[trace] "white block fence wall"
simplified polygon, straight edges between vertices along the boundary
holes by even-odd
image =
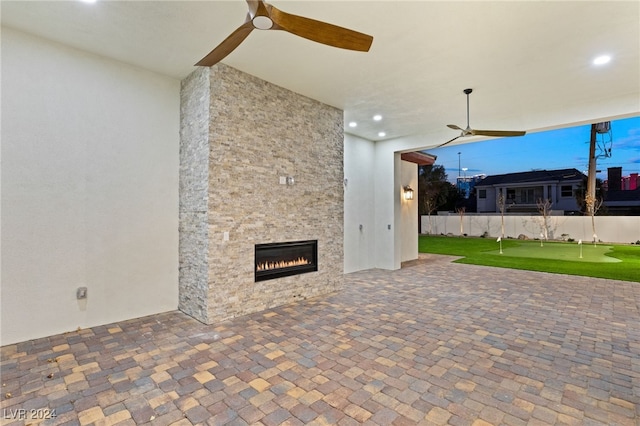
[[[595,216],[596,233],[599,241],[613,243],[634,243],[640,240],[640,216]],[[589,242],[593,240],[591,217],[587,216],[549,216],[547,220],[548,239],[553,240],[571,239]],[[539,238],[544,229],[542,215],[504,215],[505,231],[503,236],[515,238],[522,234],[532,239]],[[489,237],[499,237],[501,233],[501,218],[499,214],[492,215],[466,213],[462,220],[463,233],[469,236],[480,236],[484,234]],[[461,225],[460,215],[452,213],[441,214],[421,217],[421,233],[426,234],[439,235],[444,234],[461,235]]]

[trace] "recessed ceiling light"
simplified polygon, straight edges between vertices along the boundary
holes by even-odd
[[[349,122],[348,125],[349,127],[353,128],[357,127],[357,123],[353,121],[351,122]]]
[[[603,65],[609,63],[611,59],[611,56],[607,55],[601,55],[595,58],[594,57],[593,64],[596,65]]]
[[[374,121],[378,121],[382,120],[382,116],[378,114],[379,115],[374,115],[373,118]]]
[[[385,137],[386,135],[386,133],[384,132],[379,132],[378,135],[380,137]]]
[[[96,3],[97,0],[78,0],[84,3]]]

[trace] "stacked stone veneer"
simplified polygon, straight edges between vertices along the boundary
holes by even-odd
[[[284,89],[219,63],[211,68],[199,68],[182,82],[181,92],[179,309],[203,322],[211,323],[291,302],[299,298],[315,296],[339,290],[343,282],[343,115],[342,111]],[[318,239],[318,271],[309,273],[254,283],[254,244]],[[280,185],[280,176],[292,176],[296,182],[292,185]]]

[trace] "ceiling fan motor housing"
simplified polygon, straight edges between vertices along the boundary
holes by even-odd
[[[264,16],[258,15],[260,16],[255,16],[252,20],[252,24],[256,29],[265,30],[271,29],[273,26],[273,22],[270,17],[266,16]]]

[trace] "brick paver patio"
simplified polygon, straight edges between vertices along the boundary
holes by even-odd
[[[636,283],[454,264],[444,257],[429,256],[398,271],[369,270],[345,275],[345,290],[328,296],[303,301],[212,326],[204,325],[177,311],[2,347],[2,424],[64,424],[243,425],[247,424],[428,425],[638,425],[640,417],[640,284]]]

